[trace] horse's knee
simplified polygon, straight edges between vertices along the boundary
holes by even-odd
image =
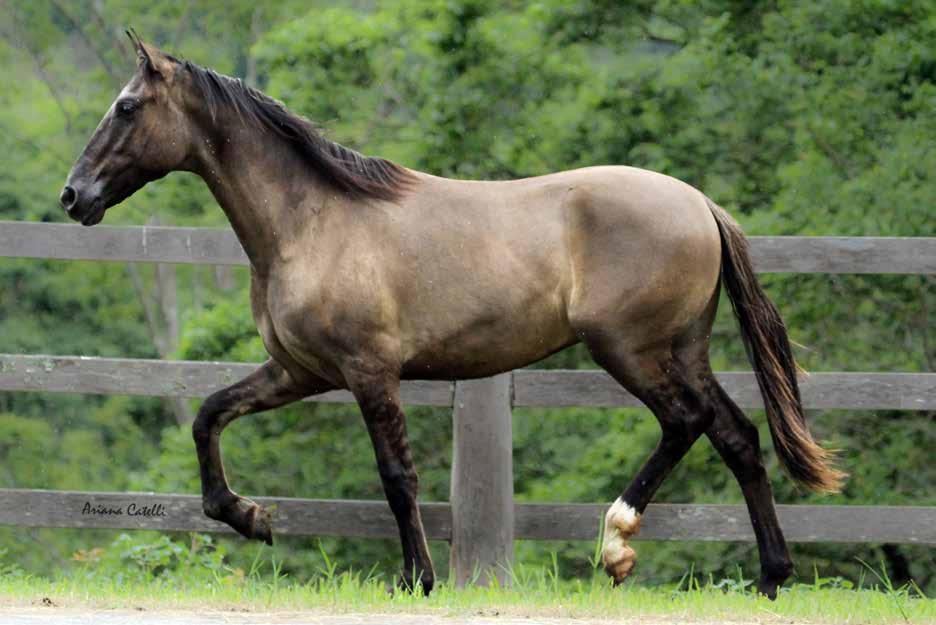
[[[213,433],[216,430],[219,419],[230,404],[229,394],[223,390],[212,394],[202,403],[192,424],[192,432],[193,438],[197,444],[207,443]]]

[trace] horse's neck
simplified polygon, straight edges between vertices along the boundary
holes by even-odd
[[[217,133],[215,141],[206,143],[197,172],[204,179],[229,220],[254,269],[263,275],[284,255],[290,244],[307,230],[310,220],[314,219],[325,192],[318,178],[294,151],[273,136],[245,126],[239,121],[233,120],[225,127],[235,129],[231,132]]]

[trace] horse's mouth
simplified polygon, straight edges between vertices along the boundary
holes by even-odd
[[[80,219],[80,223],[84,226],[92,226],[101,222],[106,211],[104,202],[99,198],[92,203],[91,207],[85,215]]]

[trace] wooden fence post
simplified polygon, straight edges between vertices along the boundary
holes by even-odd
[[[510,582],[505,567],[513,563],[514,516],[512,450],[511,388],[512,380],[510,372],[490,378],[456,383],[454,399],[453,456],[450,499],[452,514],[451,570],[457,586],[462,586],[473,580],[478,585],[488,585],[493,574],[502,585]]]

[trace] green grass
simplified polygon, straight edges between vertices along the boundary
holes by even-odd
[[[15,564],[3,563],[4,550],[0,548],[0,605],[52,605],[61,607],[283,611],[308,611],[322,613],[399,613],[449,616],[496,615],[615,619],[641,616],[677,622],[837,623],[936,623],[936,603],[913,584],[895,588],[883,568],[863,563],[864,573],[857,582],[814,575],[813,582],[787,585],[774,603],[752,592],[752,580],[745,579],[740,571],[734,579],[700,580],[691,570],[670,587],[648,587],[630,584],[615,589],[600,569],[598,546],[592,559],[593,574],[585,579],[562,579],[555,556],[551,567],[530,567],[519,563],[502,574],[511,584],[457,589],[447,583],[438,584],[429,598],[404,592],[388,592],[391,580],[373,572],[339,571],[338,565],[320,545],[321,565],[311,579],[299,580],[283,574],[280,563],[262,546],[246,571],[228,564],[223,550],[210,536],[192,534],[187,544],[164,535],[121,534],[109,547],[75,552],[71,568],[52,579],[31,575]]]
[[[339,574],[332,569],[303,584],[275,573],[230,574],[209,579],[127,579],[76,574],[57,580],[18,576],[0,578],[0,605],[55,605],[60,607],[241,610],[260,611],[308,611],[333,614],[355,612],[433,614],[443,616],[496,615],[588,618],[669,617],[676,621],[753,621],[767,623],[807,622],[824,623],[936,623],[936,601],[923,598],[911,589],[889,589],[880,585],[854,589],[798,584],[784,590],[774,603],[743,588],[743,582],[724,580],[719,583],[683,580],[680,588],[667,589],[626,586],[611,589],[602,577],[579,581],[560,580],[548,570],[520,571],[510,588],[494,586],[456,589],[446,583],[438,586],[429,598],[400,592],[389,594],[386,580],[350,572]]]

